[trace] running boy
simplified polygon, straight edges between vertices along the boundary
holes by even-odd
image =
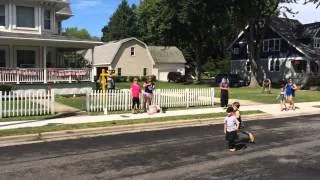
[[[280,103],[281,111],[286,111],[287,109],[286,105],[285,90],[285,85],[283,84],[281,84],[280,94],[279,97]]]
[[[138,79],[136,78],[134,78],[130,88],[131,92],[132,100],[132,112],[133,114],[137,114],[138,112],[138,110],[140,106],[140,97],[141,89],[139,84],[138,83]]]
[[[239,109],[240,107],[240,103],[238,102],[234,102],[233,104],[232,102],[232,106],[234,111],[235,116],[239,122],[240,126],[239,124],[239,132],[241,132],[241,133],[246,135],[247,136],[248,136],[250,142],[252,143],[254,142],[254,138],[253,134],[247,131],[242,130],[244,129],[244,125],[242,120],[241,117]]]
[[[234,115],[234,111],[232,107],[228,107],[226,112],[228,113],[227,116],[224,121],[224,132],[226,136],[226,140],[228,141],[228,147],[231,152],[236,151],[236,142],[235,142],[238,137],[237,132],[237,131],[239,128],[239,122],[235,116]]]

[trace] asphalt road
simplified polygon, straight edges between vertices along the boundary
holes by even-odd
[[[320,115],[291,118],[246,122],[246,127],[256,135],[256,144],[246,143],[244,136],[239,137],[243,140],[239,144],[240,151],[234,152],[228,152],[223,133],[223,126],[219,125],[148,132],[74,140],[0,148],[0,180],[65,180],[118,179],[150,180],[154,179],[165,180],[169,179],[184,180],[237,179],[263,179],[267,180],[288,179],[320,179]]]

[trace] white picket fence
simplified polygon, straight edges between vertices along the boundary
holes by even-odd
[[[153,96],[153,104],[156,104],[162,107],[172,108],[177,107],[184,107],[188,108],[191,106],[214,106],[214,88],[193,88],[191,89],[158,89],[154,91]],[[126,89],[119,90],[108,90],[105,94],[101,91],[92,91],[87,94],[87,112],[101,112],[106,109],[109,111],[124,111],[131,110],[132,102],[131,97],[130,90]],[[143,101],[143,97],[141,94],[140,99],[141,104],[140,108],[142,108]]]
[[[10,117],[25,116],[35,116],[53,114],[55,113],[55,107],[54,102],[55,100],[53,91],[49,92],[42,92],[38,91],[34,92],[33,91],[7,92],[1,92],[0,90],[0,118]]]

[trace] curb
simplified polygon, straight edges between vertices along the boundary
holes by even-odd
[[[145,123],[128,125],[124,125],[103,127],[83,129],[70,130],[66,130],[53,132],[48,132],[36,134],[0,137],[0,147],[14,146],[19,145],[49,142],[68,140],[93,137],[114,135],[131,133],[152,131],[156,131],[170,129],[189,127],[206,126],[210,125],[223,124],[223,116],[218,118],[212,118],[189,120],[181,120],[161,122]],[[243,115],[242,117],[247,121],[262,120],[266,120],[275,118],[279,118],[294,117],[291,115],[279,116],[275,117],[271,115],[266,113],[261,114]],[[294,116],[298,116],[320,114],[318,113],[302,113]]]

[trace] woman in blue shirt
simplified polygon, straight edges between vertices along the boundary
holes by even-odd
[[[290,78],[287,83],[285,87],[286,91],[286,98],[288,102],[290,105],[289,104],[289,109],[292,108],[290,109],[295,110],[295,108],[293,98],[295,94],[295,90],[297,89],[296,85],[294,84],[291,78]]]

